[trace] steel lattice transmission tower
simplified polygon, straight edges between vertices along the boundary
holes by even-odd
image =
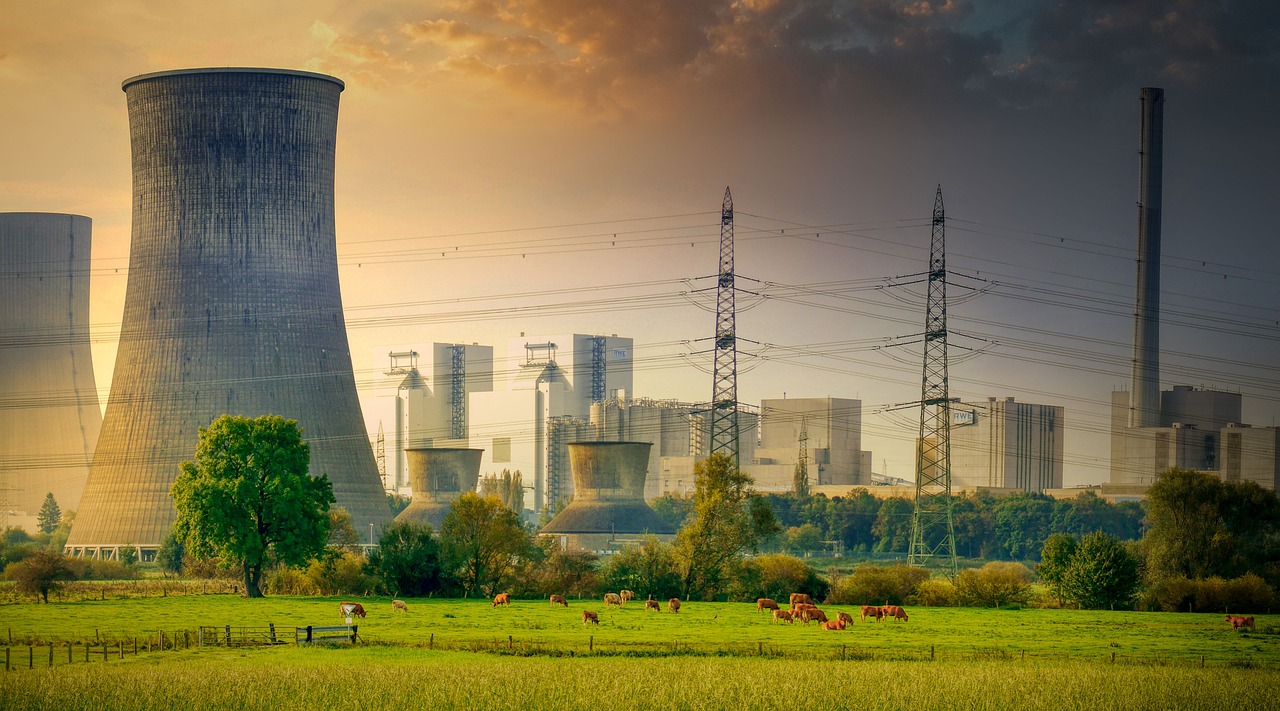
[[[717,290],[717,308],[713,384],[710,454],[722,453],[730,457],[735,468],[738,464],[739,447],[738,408],[736,393],[736,356],[735,287],[733,233],[734,229],[732,197],[727,186],[722,205],[722,215],[719,268]]]
[[[946,304],[945,216],[941,186],[936,191],[932,220],[932,231],[928,279],[920,422],[917,444],[915,506],[908,563],[923,564],[927,559],[945,556],[952,571],[956,570],[955,538],[952,513],[950,463],[950,401],[949,397]]]

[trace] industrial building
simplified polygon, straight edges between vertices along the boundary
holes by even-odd
[[[89,303],[91,219],[76,214],[29,213],[0,213],[0,251],[3,255],[3,268],[0,272],[0,415],[0,529],[13,525],[35,533],[38,514],[47,494],[52,493],[62,512],[78,509],[102,421],[91,356],[89,334]]]
[[[356,531],[375,531],[391,520],[357,397],[339,289],[334,214],[335,145],[341,80],[323,74],[273,69],[213,68],[143,74],[125,81],[132,149],[133,205],[129,278],[112,389],[81,505],[66,546],[72,554],[113,556],[125,544],[137,546],[145,559],[154,553],[176,517],[170,491],[182,461],[193,458],[201,428],[223,414],[254,416],[273,414],[297,420],[310,447],[310,472],[329,476],[337,503],[352,514]]]
[[[1222,478],[1228,481],[1251,481],[1270,491],[1280,493],[1280,429],[1273,427],[1251,427],[1247,425],[1231,424],[1220,431],[1218,460]]]
[[[859,485],[871,483],[871,452],[861,451],[861,400],[827,397],[762,399],[760,409],[759,446],[751,458],[743,458],[743,470],[752,475],[760,491],[784,491],[792,489],[803,436],[809,477],[811,486],[830,485]]]
[[[541,535],[554,537],[565,547],[579,548],[600,553],[611,553],[642,541],[645,535],[655,535],[661,540],[672,540],[676,532],[672,526],[657,516],[645,501],[644,495],[651,444],[644,442],[577,442],[568,444],[574,487],[574,500],[553,518],[541,531]]]
[[[1011,397],[997,399],[993,397],[984,402],[957,402],[951,404],[950,469],[953,486],[987,487],[1032,492],[1062,488],[1063,481],[1064,407],[1017,402]]]
[[[392,436],[393,461],[389,464],[384,487],[389,491],[405,494],[410,486],[406,450],[433,447],[464,447],[468,441],[468,402],[472,393],[493,391],[493,347],[475,344],[433,343],[431,349],[431,360],[423,366],[430,375],[424,377],[419,368],[419,353],[413,350],[389,353],[390,365],[385,374],[400,377],[395,402],[395,424]]]
[[[549,447],[548,432],[553,428],[573,428],[589,421],[591,404],[610,398],[624,398],[632,391],[633,344],[631,338],[574,334],[546,337],[524,337],[508,341],[508,363],[515,364],[504,387],[471,394],[469,398],[468,439],[471,447],[485,450],[481,468],[482,474],[495,474],[504,469],[520,470],[526,481],[533,481],[533,510],[541,511],[545,505],[553,503],[549,490],[563,491],[563,484],[548,481],[548,459],[561,449]]]
[[[1172,390],[1161,392],[1155,426],[1133,427],[1128,425],[1131,412],[1129,391],[1112,392],[1110,483],[1115,484],[1153,484],[1162,472],[1172,467],[1212,471],[1218,471],[1221,430],[1240,423],[1243,399],[1239,393],[1194,388],[1190,386],[1174,386]]]

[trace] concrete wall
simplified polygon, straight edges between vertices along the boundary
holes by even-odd
[[[89,284],[91,220],[84,216],[49,213],[0,213],[0,251],[4,262],[0,274],[0,404],[0,488],[0,501],[8,500],[0,516],[0,526],[15,525],[34,533],[38,513],[47,494],[52,493],[63,512],[78,509],[102,422],[89,344]]]

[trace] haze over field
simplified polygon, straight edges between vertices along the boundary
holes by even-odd
[[[1247,423],[1271,425],[1280,409],[1280,239],[1270,215],[1279,186],[1280,6],[1259,0],[1231,5],[1190,0],[1032,2],[751,0],[378,2],[0,2],[0,210],[70,212],[93,217],[92,314],[96,379],[106,404],[127,277],[131,202],[129,132],[121,80],[145,72],[204,66],[278,67],[326,72],[346,81],[338,126],[337,223],[342,289],[364,414],[372,437],[381,419],[390,430],[395,380],[383,376],[387,351],[439,341],[492,343],[501,357],[508,337],[570,332],[615,333],[636,339],[636,395],[705,402],[711,396],[709,341],[714,327],[707,276],[716,269],[720,199],[729,185],[737,208],[737,270],[750,294],[739,295],[738,335],[743,338],[739,399],[829,395],[863,399],[863,447],[875,453],[875,471],[910,477],[916,412],[876,413],[878,408],[919,398],[919,343],[889,348],[923,329],[920,285],[884,288],[890,279],[925,269],[934,188],[941,183],[947,203],[952,339],[951,393],[965,399],[997,396],[1067,407],[1066,480],[1069,485],[1107,479],[1109,391],[1128,384],[1135,252],[1139,88],[1165,87],[1163,386],[1194,384],[1240,390]]]

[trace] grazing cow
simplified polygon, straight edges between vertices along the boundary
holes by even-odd
[[[652,610],[660,612],[660,604],[658,601],[651,599],[645,601],[645,607],[646,611]]]
[[[868,617],[874,617],[877,623],[882,620],[883,613],[880,607],[863,605],[861,608],[861,621],[865,622]]]
[[[853,624],[853,619],[849,613],[843,612],[837,612],[837,619],[842,622],[848,624]]]
[[[792,612],[775,609],[773,612],[773,618],[774,624],[781,620],[790,624],[794,624],[794,620]]]
[[[1244,616],[1226,615],[1226,621],[1231,624],[1233,630],[1238,630],[1242,628],[1247,628],[1251,630],[1255,630],[1255,621],[1253,616]]]
[[[622,606],[622,599],[618,594],[612,593],[606,593],[604,596],[604,602],[606,607],[613,606]]]
[[[821,623],[827,623],[828,619],[824,612],[815,607],[806,608],[805,615],[805,619],[806,623],[811,620]]]
[[[510,597],[508,593],[500,593],[495,596],[492,607],[496,607],[499,605],[510,606]]]
[[[635,596],[634,592],[630,590],[620,590],[619,595],[624,605],[625,603],[633,600]]]
[[[678,613],[681,607],[681,603],[678,597],[672,597],[668,602],[668,609],[673,613]]]
[[[804,621],[805,620],[805,616],[809,610],[817,609],[815,605],[804,603],[798,603],[791,611],[794,618]]]
[[[393,609],[393,613],[397,611],[402,611],[406,613],[408,612],[407,605],[406,603],[400,600],[392,600]]]
[[[757,610],[758,612],[766,610],[779,610],[778,603],[774,600],[769,598],[759,598],[757,601]]]
[[[892,619],[896,621],[898,620],[907,621],[907,613],[901,607],[894,605],[885,605],[880,608],[884,617]]]
[[[824,630],[839,631],[843,631],[847,625],[843,619],[838,619],[834,621],[826,621],[822,623],[821,628]]]
[[[589,624],[599,625],[599,619],[596,612],[589,610],[584,610],[582,616],[584,625]]]
[[[563,606],[567,608],[567,601],[565,597],[557,594],[552,594],[550,597],[550,605],[554,606],[558,604]]]
[[[340,613],[344,618],[353,617],[366,618],[366,612],[360,603],[342,602],[340,605]]]
[[[791,593],[789,601],[790,606],[794,610],[797,604],[800,603],[812,604],[812,601],[809,595],[801,593]]]

